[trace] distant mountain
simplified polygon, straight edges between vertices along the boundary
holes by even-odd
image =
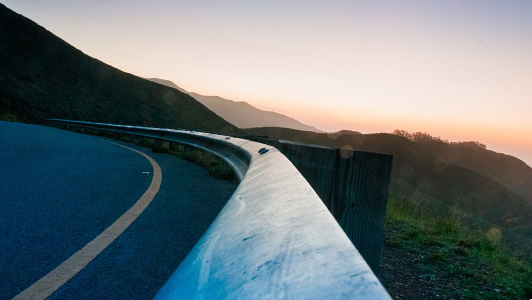
[[[324,132],[312,126],[306,125],[294,119],[279,113],[259,109],[251,105],[246,102],[229,100],[216,96],[206,96],[184,90],[171,81],[157,78],[146,78],[149,80],[174,88],[190,95],[198,101],[230,123],[240,128],[267,127],[279,127],[290,128],[304,131],[319,132]]]
[[[356,135],[361,134],[361,133],[357,131],[347,130],[341,130],[337,132],[336,131],[335,135]]]
[[[430,204],[433,210],[440,208],[473,216],[479,220],[517,234],[532,238],[532,202],[526,197],[532,193],[531,168],[515,158],[478,147],[448,144],[440,142],[428,143],[415,142],[403,137],[391,134],[359,134],[348,132],[329,133],[329,134],[305,132],[283,128],[254,128],[245,130],[248,134],[259,136],[267,136],[272,139],[283,139],[297,142],[389,154],[394,155],[390,193],[400,197],[408,197],[421,203]]]
[[[49,118],[63,118],[67,119],[174,128],[184,128],[210,132],[219,132],[234,133],[239,130],[186,94],[121,71],[83,53],[32,21],[0,4],[0,119],[34,123],[42,123]]]

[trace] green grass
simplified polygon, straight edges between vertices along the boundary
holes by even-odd
[[[470,299],[527,299],[532,298],[532,269],[531,264],[505,248],[501,243],[502,234],[500,229],[493,227],[486,230],[473,229],[462,221],[462,217],[458,217],[450,213],[439,211],[428,211],[411,199],[391,196],[389,200],[387,209],[385,246],[404,252],[405,260],[407,256],[415,257],[415,267],[423,277],[432,278],[438,278],[451,285],[449,288],[462,297]],[[389,293],[394,294],[393,290]]]
[[[232,169],[223,161],[215,156],[209,155],[209,157],[204,159],[205,152],[195,149],[181,145],[178,145],[175,150],[168,152],[171,154],[173,154],[181,158],[201,165],[207,169],[208,173],[212,176],[216,178],[232,181],[236,183],[238,182],[238,178]]]
[[[18,120],[16,116],[10,113],[5,113],[0,119],[1,121],[14,122],[18,122]]]
[[[138,145],[144,147],[152,148],[155,144],[155,141],[152,139],[142,137],[134,140],[133,143]]]

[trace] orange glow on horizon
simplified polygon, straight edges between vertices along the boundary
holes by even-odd
[[[341,130],[348,130],[359,131],[363,133],[390,133],[396,129],[406,130],[410,132],[426,132],[434,136],[438,136],[451,142],[468,141],[477,141],[486,144],[488,149],[513,149],[520,153],[528,153],[532,147],[532,139],[528,138],[532,136],[532,129],[526,128],[516,128],[494,124],[481,124],[435,120],[407,119],[399,117],[381,116],[374,116],[360,112],[341,111],[342,113],[325,108],[307,106],[304,110],[299,110],[294,104],[281,107],[260,106],[261,109],[279,112],[296,119],[304,123],[329,132],[335,132]]]
[[[382,3],[349,1],[307,2],[265,1],[205,3],[201,1],[172,1],[156,2],[136,1],[131,5],[124,6],[112,1],[91,2],[67,1],[51,1],[44,6],[30,1],[8,0],[4,4],[36,22],[87,54],[126,72],[143,77],[155,77],[170,80],[190,92],[246,102],[256,107],[285,114],[303,123],[331,132],[347,129],[364,133],[389,132],[398,129],[414,132],[421,131],[453,141],[475,140],[486,144],[488,148],[519,153],[532,165],[532,86],[529,79],[532,73],[531,2],[521,1],[509,5],[500,1],[484,1],[481,6],[468,1],[401,2],[388,0]]]

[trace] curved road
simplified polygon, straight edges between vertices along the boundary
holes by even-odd
[[[15,123],[0,122],[0,230],[0,299],[11,299],[54,269],[100,234],[136,203],[147,190],[153,178],[152,165],[145,157],[129,149],[92,137],[47,127]],[[83,269],[51,295],[49,299],[151,299],[165,282],[207,228],[236,188],[234,184],[208,176],[206,170],[201,167],[169,155],[152,153],[149,149],[121,143],[147,154],[157,162],[162,171],[162,183],[152,202],[124,232]]]

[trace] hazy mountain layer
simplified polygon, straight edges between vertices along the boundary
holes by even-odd
[[[42,123],[49,118],[55,118],[174,128],[185,128],[211,132],[234,132],[238,129],[224,120],[188,95],[171,88],[155,83],[121,71],[86,55],[37,24],[0,4],[0,119],[36,123]]]
[[[319,132],[324,132],[312,126],[305,125],[294,119],[279,113],[259,109],[243,101],[239,102],[222,98],[217,96],[206,96],[184,90],[169,80],[154,78],[147,78],[150,80],[179,90],[188,94],[230,123],[240,128],[267,127],[280,127],[289,128],[306,131]]]

